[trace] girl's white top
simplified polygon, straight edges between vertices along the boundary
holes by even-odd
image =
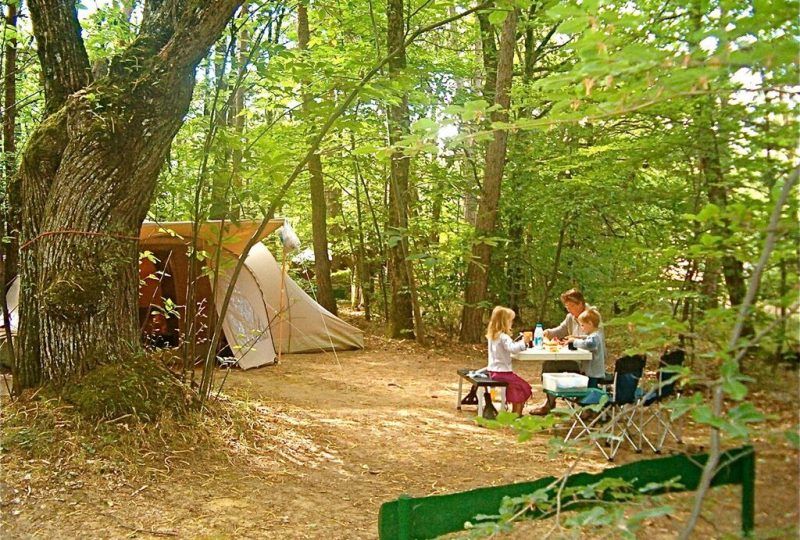
[[[526,346],[524,340],[515,343],[510,336],[504,333],[500,333],[497,339],[488,341],[488,371],[501,372],[512,372],[512,361],[511,354],[525,350]]]

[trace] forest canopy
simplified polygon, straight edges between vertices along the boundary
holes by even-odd
[[[385,4],[243,2],[187,60],[194,92],[174,115],[174,140],[165,134],[162,163],[146,165],[154,184],[144,183],[146,219],[163,221],[287,217],[308,247],[292,270],[315,278],[305,283],[332,312],[345,300],[396,337],[418,337],[441,331],[480,342],[488,308],[499,303],[514,308],[521,326],[558,322],[563,312],[557,294],[577,286],[614,326],[639,329],[640,336],[624,345],[644,347],[698,338],[712,348],[723,342],[758,262],[771,213],[797,163],[797,23],[795,2],[531,2],[443,3],[391,1]],[[43,245],[33,228],[27,234],[19,211],[25,199],[23,148],[32,149],[44,119],[57,117],[58,104],[48,105],[49,72],[37,62],[36,1],[28,7],[10,2],[4,29],[4,168],[7,277],[15,274],[20,240]],[[76,95],[100,117],[113,108],[114,78],[153,28],[156,6],[131,0],[78,4],[75,21],[86,57],[87,87]],[[768,328],[759,343],[774,359],[797,352],[796,336],[786,324],[797,305],[797,197],[791,196],[781,210],[779,230],[744,329],[747,336]],[[114,180],[136,186],[142,179],[139,161]],[[119,156],[135,155],[121,139]],[[157,66],[143,63],[141,81]],[[137,209],[132,224],[145,216]]]

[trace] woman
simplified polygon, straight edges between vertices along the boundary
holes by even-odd
[[[563,339],[569,336],[581,337],[586,335],[577,317],[587,309],[596,309],[591,306],[587,306],[584,296],[578,289],[573,288],[561,294],[560,299],[567,312],[565,319],[556,327],[544,330],[544,338],[549,339],[557,338]],[[542,367],[542,373],[575,372],[580,372],[577,362],[571,361],[545,361]],[[555,398],[548,395],[546,402],[532,412],[533,415],[547,415],[555,406]]]

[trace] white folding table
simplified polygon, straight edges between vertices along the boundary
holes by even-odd
[[[559,361],[563,360],[570,361],[583,361],[592,359],[592,352],[585,350],[570,350],[565,346],[556,351],[551,351],[546,348],[542,349],[531,348],[517,353],[512,354],[512,359],[523,361]]]

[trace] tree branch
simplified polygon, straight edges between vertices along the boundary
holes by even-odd
[[[768,262],[777,238],[778,227],[783,207],[789,198],[790,194],[800,175],[800,167],[794,169],[786,181],[780,195],[773,208],[760,258],[752,274],[745,297],[740,306],[736,322],[728,343],[727,352],[732,354],[739,346],[739,342],[746,319],[750,316],[750,306],[754,301],[760,284],[761,276]],[[681,540],[688,539],[700,516],[704,499],[713,479],[721,454],[721,434],[718,428],[712,426],[709,456],[704,468],[696,493],[691,515],[680,536]],[[721,417],[724,398],[723,382],[716,382],[713,389],[713,416]]]
[[[29,10],[32,18],[34,34],[37,42],[37,52],[44,78],[45,98],[45,115],[49,116],[63,105],[68,96],[82,89],[91,82],[91,69],[85,47],[81,35],[81,27],[77,17],[74,0],[29,0]]]
[[[237,8],[242,4],[242,0],[210,0],[201,7],[192,7],[196,3],[187,3],[172,36],[158,54],[164,68],[171,70],[183,70],[195,66],[207,52],[209,48],[217,39]]]

